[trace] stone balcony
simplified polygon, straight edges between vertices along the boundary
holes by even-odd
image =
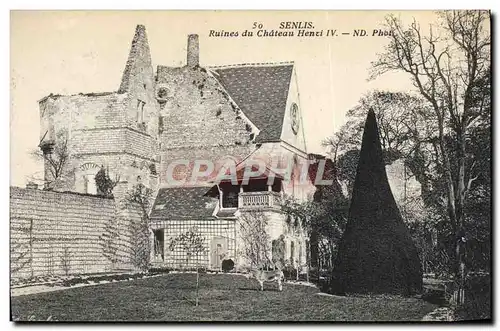
[[[269,191],[265,191],[263,192],[240,192],[238,196],[238,206],[240,210],[266,209],[281,209],[281,194],[277,192]]]

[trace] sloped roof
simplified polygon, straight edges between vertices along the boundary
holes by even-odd
[[[219,210],[217,214],[217,217],[220,218],[233,218],[237,216],[235,216],[236,210],[237,209],[228,209],[224,210]]]
[[[261,131],[255,141],[258,143],[280,140],[287,98],[293,70],[293,64],[279,65],[257,65],[249,64],[238,66],[215,68],[210,69],[214,74],[214,76],[222,85],[247,118]]]
[[[215,219],[212,215],[218,201],[218,199],[205,195],[212,188],[205,186],[203,187],[173,187],[160,189],[154,203],[152,211],[150,215],[151,219],[173,220],[206,219]]]

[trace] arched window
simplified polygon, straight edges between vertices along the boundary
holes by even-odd
[[[80,166],[80,171],[78,177],[79,177],[78,181],[77,190],[79,192],[90,194],[97,194],[97,186],[95,181],[95,177],[100,168],[97,164],[91,163],[86,163]]]
[[[95,174],[85,174],[84,177],[84,193],[93,194],[97,194],[97,187],[95,179]]]
[[[294,241],[291,241],[290,246],[290,262],[293,264],[295,261],[295,250]]]

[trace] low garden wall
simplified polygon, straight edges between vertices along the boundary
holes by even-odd
[[[110,271],[120,267],[116,262],[112,263],[105,253],[110,224],[119,229],[126,227],[112,223],[121,221],[116,216],[116,207],[114,199],[91,195],[74,193],[47,191],[37,189],[10,187],[10,211],[11,279],[53,275],[88,274]],[[116,254],[126,257],[126,245],[121,245]],[[113,236],[127,236],[116,232]]]

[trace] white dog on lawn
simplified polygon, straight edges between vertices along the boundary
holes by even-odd
[[[251,269],[246,275],[247,279],[254,278],[259,282],[261,290],[262,292],[264,289],[264,282],[272,282],[277,281],[279,291],[282,291],[282,282],[284,282],[284,275],[282,271],[278,269],[279,270],[268,271]]]

